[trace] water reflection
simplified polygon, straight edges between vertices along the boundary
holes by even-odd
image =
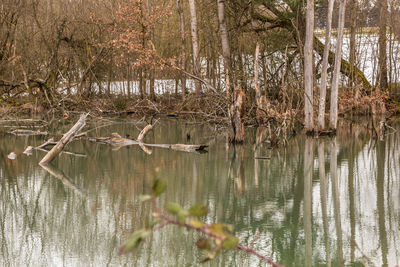
[[[225,146],[224,140],[215,139],[207,154],[193,154],[153,148],[151,154],[144,153],[138,146],[124,147],[115,151],[109,146],[85,142],[74,142],[68,145],[68,151],[88,156],[84,158],[63,153],[47,170],[37,165],[44,152],[35,151],[32,156],[22,155],[24,148],[29,145],[37,145],[45,140],[38,137],[22,137],[0,134],[0,266],[38,265],[49,266],[122,266],[193,266],[203,257],[192,245],[199,235],[171,227],[153,235],[135,255],[117,257],[117,248],[130,232],[143,226],[145,219],[151,216],[150,206],[139,202],[139,195],[149,192],[153,179],[165,177],[168,182],[167,194],[160,199],[161,208],[168,202],[176,202],[186,207],[196,203],[207,203],[210,211],[206,222],[219,221],[232,224],[243,245],[249,245],[278,262],[287,266],[332,266],[368,264],[378,266],[394,266],[400,262],[400,253],[398,245],[400,241],[400,134],[396,133],[385,137],[382,141],[371,139],[365,125],[343,123],[336,139],[328,138],[313,139],[300,136],[290,140],[287,147],[270,151],[265,129],[250,131],[243,146]],[[205,143],[213,141],[212,127],[165,120],[147,136],[149,143],[185,143],[189,131],[192,143]],[[258,260],[241,252],[231,251],[208,264],[214,266],[264,266]],[[113,131],[122,135],[137,136],[139,129],[130,124],[121,124],[95,130],[95,136],[109,136]],[[18,158],[12,161],[6,157],[13,150]],[[271,160],[255,160],[257,156],[270,156]],[[65,125],[58,125],[57,131],[62,133]]]

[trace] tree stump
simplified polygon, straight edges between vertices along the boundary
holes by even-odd
[[[236,89],[234,92],[233,97],[233,101],[230,107],[229,111],[229,115],[231,123],[230,131],[229,136],[229,142],[232,143],[243,143],[244,139],[244,125],[243,120],[244,122],[245,106],[245,95],[241,89]]]

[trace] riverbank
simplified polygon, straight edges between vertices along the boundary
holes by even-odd
[[[48,121],[55,118],[62,119],[73,118],[83,112],[90,112],[91,116],[98,117],[120,117],[149,118],[162,116],[183,118],[203,123],[217,124],[223,126],[229,125],[228,107],[230,102],[224,95],[204,94],[199,97],[194,94],[189,94],[183,99],[181,95],[169,94],[158,95],[154,100],[134,95],[130,97],[111,95],[97,95],[87,99],[79,98],[72,96],[61,98],[50,106],[47,101],[38,101],[22,97],[10,104],[0,104],[0,119],[36,118]],[[342,117],[363,116],[378,116],[390,118],[400,115],[400,98],[394,97],[386,91],[376,90],[369,94],[363,93],[359,90],[347,90],[342,90],[339,100],[339,113]],[[285,105],[283,101],[274,100],[269,102],[268,110],[261,120],[257,110],[257,106],[251,95],[246,100],[245,126],[279,125],[288,120],[301,127],[303,111],[301,103],[295,108]]]

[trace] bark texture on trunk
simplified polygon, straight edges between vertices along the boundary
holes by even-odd
[[[233,92],[232,75],[231,55],[230,48],[228,33],[226,24],[225,15],[225,0],[217,0],[218,8],[219,29],[221,40],[222,50],[224,61],[225,80],[226,84],[226,90],[228,95],[229,95]]]
[[[307,0],[306,23],[306,32],[304,48],[304,87],[305,117],[305,126],[306,132],[314,132],[313,107],[313,50],[314,28],[314,0]]]
[[[379,66],[377,84],[383,89],[388,88],[387,54],[386,49],[387,51],[387,44],[386,46],[387,41],[386,30],[388,14],[387,7],[388,9],[387,0],[380,0],[378,1],[380,19],[379,17],[379,38],[378,42],[379,46],[379,60],[378,64]]]
[[[257,42],[255,51],[254,62],[254,85],[256,97],[257,106],[258,106],[260,101],[261,95],[261,90],[260,90],[258,81],[259,79],[259,62],[260,46],[259,42]]]
[[[269,115],[269,103],[265,95],[262,95],[262,93],[259,86],[259,64],[260,46],[259,42],[257,42],[255,51],[254,62],[254,85],[256,97],[257,110],[256,111],[256,116],[258,123],[263,123],[263,121],[267,120]]]
[[[191,35],[192,39],[193,59],[193,70],[195,75],[199,77],[200,77],[200,72],[199,51],[198,31],[197,20],[197,14],[196,9],[195,0],[189,0],[189,5],[191,20]],[[195,81],[195,91],[198,96],[201,94],[201,84],[199,81]]]
[[[245,95],[241,89],[236,89],[233,94],[234,102],[230,105],[229,114],[231,125],[229,136],[229,142],[232,143],[243,143],[244,139],[244,127],[245,103]]]
[[[350,44],[349,59],[349,63],[353,66],[357,65],[356,64],[356,33],[357,13],[357,0],[351,0],[350,7],[351,16],[350,19]],[[350,82],[350,86],[353,87],[355,80],[353,67],[351,71]]]
[[[345,12],[346,0],[341,0],[340,3],[339,10],[338,33],[336,45],[336,50],[334,70],[332,82],[331,94],[330,117],[330,121],[329,126],[331,130],[335,131],[337,127],[338,111],[338,101],[339,81],[339,77],[341,65],[342,52],[343,36],[345,16]]]
[[[318,131],[325,131],[325,109],[326,99],[327,79],[328,59],[329,55],[331,39],[332,16],[334,3],[334,0],[329,0],[328,6],[327,23],[325,35],[325,45],[323,53],[323,57],[321,74],[321,78],[320,93],[319,99],[318,122]]]
[[[185,28],[185,21],[183,11],[180,0],[176,0],[177,10],[180,19],[180,23],[181,43],[181,68],[186,71],[186,47]],[[186,78],[184,74],[182,74],[181,79],[182,98],[185,99],[186,93]]]

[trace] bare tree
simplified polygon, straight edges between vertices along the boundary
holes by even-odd
[[[320,97],[319,101],[318,124],[319,131],[325,130],[325,112],[326,96],[327,80],[327,76],[328,60],[331,41],[331,36],[332,18],[333,8],[335,0],[329,0],[328,7],[327,21],[326,25],[325,40],[325,45],[323,53],[323,57],[321,74]]]
[[[176,0],[177,10],[177,11],[179,15],[180,22],[181,40],[181,68],[186,71],[186,52],[185,27],[185,23],[183,11],[180,0]],[[182,96],[183,100],[185,98],[186,90],[186,78],[184,74],[182,74],[181,79]]]
[[[231,60],[231,56],[230,47],[227,28],[226,26],[225,13],[225,0],[217,0],[218,6],[218,10],[219,28],[221,40],[223,57],[224,59],[224,67],[225,75],[226,89],[228,96],[233,90],[233,86],[231,82],[231,67],[232,69]]]
[[[379,58],[378,63],[379,67],[377,81],[377,85],[378,83],[382,90],[388,88],[387,62],[387,58],[386,45],[387,41],[386,30],[387,26],[388,12],[387,8],[388,8],[387,0],[379,0],[377,2],[379,9],[379,38],[378,42],[379,48]]]
[[[338,31],[336,46],[335,63],[334,67],[334,71],[332,81],[331,95],[330,116],[330,129],[335,131],[337,127],[338,113],[338,98],[339,82],[339,78],[341,66],[342,51],[343,37],[345,14],[346,0],[340,0],[339,10]]]
[[[314,28],[314,0],[307,0],[306,23],[306,32],[304,50],[304,87],[305,92],[304,96],[305,108],[305,128],[307,132],[314,132],[313,109],[313,50]]]
[[[193,66],[194,74],[199,77],[200,76],[200,72],[199,51],[198,31],[197,20],[197,14],[196,9],[195,0],[189,0],[189,5],[191,20],[191,35],[192,39],[193,59]],[[200,81],[196,80],[195,83],[195,90],[198,97],[201,93],[201,85]]]
[[[349,58],[349,62],[351,66],[355,66],[356,64],[356,34],[357,14],[357,0],[351,0],[350,5],[350,14],[351,12],[350,19],[350,39]],[[350,85],[353,87],[355,79],[354,74],[354,69],[353,67],[351,68]]]
[[[254,60],[254,85],[256,96],[256,102],[258,107],[260,104],[261,95],[261,91],[258,83],[259,75],[259,60],[260,48],[260,44],[261,43],[257,42],[255,51]]]

